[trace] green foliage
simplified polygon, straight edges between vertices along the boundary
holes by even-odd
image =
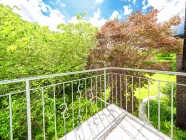
[[[165,98],[163,98],[160,100],[161,108],[160,114],[160,118],[161,126],[160,124],[161,132],[162,132],[170,136],[171,130],[171,108],[169,99]],[[150,121],[153,126],[157,129],[158,129],[158,101],[156,100],[150,100]],[[174,105],[174,112],[173,110],[174,120],[174,124],[173,128],[174,138],[176,140],[182,140],[186,139],[186,131],[184,131],[178,128],[178,126],[177,128],[175,124],[176,114],[176,108]],[[146,105],[146,110],[148,106],[149,105]]]
[[[172,87],[173,89],[173,102],[175,107],[176,103],[176,84],[171,85],[173,84],[166,84],[166,86],[165,84],[161,90],[161,92],[167,96],[168,98],[168,102],[170,106],[171,104],[171,97]]]
[[[176,61],[172,64],[172,71],[175,72],[176,72],[176,70],[177,66]]]
[[[158,62],[148,61],[143,63],[148,66],[148,65],[152,65],[157,63]]]
[[[11,8],[7,6],[0,5],[0,17],[1,21],[0,32],[0,47],[1,51],[0,64],[0,78],[1,80],[32,76],[44,74],[58,73],[61,72],[80,70],[82,69],[86,63],[88,55],[89,50],[95,47],[97,43],[95,35],[97,29],[89,23],[82,22],[80,17],[85,16],[85,14],[79,15],[80,21],[78,24],[62,24],[58,25],[58,32],[50,31],[48,27],[43,27],[35,23],[33,24],[22,20],[18,14],[13,13]]]
[[[63,113],[65,109],[64,98],[59,98],[56,100],[57,120],[57,128],[58,136],[59,138],[76,127],[96,113],[100,110],[95,104],[88,100],[84,98],[80,98],[80,101],[77,97],[73,97],[75,98],[73,102],[69,96],[66,96],[65,99],[67,106],[67,110],[64,114],[64,116],[63,117]],[[13,117],[13,133],[14,139],[20,140],[23,139],[27,139],[27,129],[26,106],[26,100],[24,95],[20,96],[16,95],[13,99],[12,105]],[[32,128],[32,138],[35,139],[43,139],[43,124],[42,103],[42,99],[41,94],[38,93],[40,92],[36,92],[31,95],[32,99],[31,102],[32,110],[31,108]],[[45,108],[45,124],[46,134],[45,134],[48,139],[54,139],[55,134],[53,133],[55,132],[54,125],[54,111],[53,109],[54,105],[54,101],[52,97],[48,94],[44,94]],[[7,99],[2,102],[3,107],[0,111],[0,121],[1,125],[0,130],[0,138],[5,139],[9,139],[10,135],[9,118],[6,116],[9,116],[9,107],[7,103]],[[72,118],[72,117],[74,117],[74,123]],[[64,119],[65,116],[65,121]],[[66,129],[63,128],[65,127]]]
[[[156,57],[171,57],[171,54],[169,53],[161,53],[156,55],[158,56]]]
[[[98,95],[100,99],[97,99],[97,103],[96,103],[99,108],[101,109],[105,107],[105,103],[103,102],[105,98],[104,93],[104,92],[99,93],[101,92],[97,93],[97,95]],[[106,101],[108,101],[110,99],[111,95],[111,88],[110,87],[106,89]],[[118,104],[120,103],[116,103],[114,104]],[[102,99],[102,100],[101,101],[101,99]]]
[[[42,75],[72,71],[82,70],[87,62],[88,54],[89,51],[96,46],[97,42],[95,35],[95,33],[98,29],[93,26],[89,23],[83,22],[83,17],[87,14],[78,14],[77,18],[80,22],[76,24],[62,24],[58,25],[58,31],[50,31],[47,26],[41,26],[37,23],[32,23],[22,20],[18,14],[11,12],[15,9],[0,4],[0,57],[0,80],[6,80],[33,76]],[[14,139],[27,139],[27,129],[26,106],[25,92],[22,94],[12,95],[13,128],[13,133]],[[42,100],[41,88],[40,90],[32,90],[31,95],[31,103],[32,133],[33,139],[43,139],[43,129]],[[69,114],[69,119],[66,119],[66,131],[70,131],[72,128],[72,102],[74,103],[74,112],[77,118],[77,114],[79,107],[85,110],[85,104],[88,108],[87,113],[88,114],[87,118],[100,109],[94,104],[87,100],[82,98],[80,104],[76,98],[72,101],[71,97],[71,90],[68,85],[65,85],[65,90],[66,94],[65,99],[68,109],[69,109],[65,115]],[[45,115],[46,137],[49,139],[54,139],[54,114],[53,108],[54,104],[53,97],[53,92],[51,88],[46,88],[44,91],[45,111]],[[0,98],[0,139],[9,139],[10,135],[9,120],[9,108],[8,99],[4,97],[5,98]],[[60,95],[63,90],[61,85],[56,88],[56,100],[58,132],[58,137],[64,136],[64,131],[62,115],[63,110],[60,109],[64,102],[64,97]],[[52,83],[62,82],[73,78],[78,79],[78,76],[65,76],[61,78],[46,79],[30,82],[30,86],[33,88],[50,85]],[[16,84],[12,84],[3,86],[0,86],[0,93],[3,94],[9,92],[10,90],[14,92],[16,91],[25,90],[25,83],[20,83]],[[82,121],[86,120],[86,114],[83,110],[82,115]],[[78,125],[77,121],[76,119],[74,127]],[[75,84],[73,88],[77,88],[77,84]],[[83,75],[79,75],[80,78]],[[87,87],[88,89],[88,82]]]
[[[60,136],[60,137],[64,135],[65,133],[69,132],[74,128],[78,126],[83,122],[92,116],[100,110],[97,106],[88,100],[84,98],[79,99],[81,100],[76,100],[68,106],[68,109],[66,113],[64,113],[65,118],[66,116],[65,122],[66,120],[65,124],[64,123],[63,115],[60,116],[57,121],[58,124],[62,124],[61,125],[57,125],[58,137]],[[66,129],[65,131],[64,129],[64,125],[65,125]],[[73,121],[72,117],[73,118],[74,116],[74,121]],[[65,108],[63,107],[62,107],[63,109]],[[73,125],[74,123],[74,127]],[[51,136],[52,138],[52,135]]]
[[[176,54],[173,54],[167,53],[165,54],[157,54],[156,58],[156,62],[158,63],[165,62],[170,62],[171,63],[172,62],[171,66],[172,65],[171,67],[172,71],[174,71],[175,73],[176,69]]]
[[[172,60],[172,57],[157,57],[156,60]]]
[[[148,76],[148,78],[153,79],[155,79],[155,81],[151,81],[150,86],[150,96],[152,96],[157,95],[158,91],[158,82],[156,81],[161,80],[162,80],[162,81],[166,79],[167,81],[174,82],[176,81],[176,76],[164,74],[155,74],[152,76]],[[139,88],[136,88],[135,92],[135,96],[139,99],[142,99],[148,97],[148,87],[147,85],[143,87],[141,87],[140,92],[140,98],[139,95]],[[166,91],[166,84],[165,82],[161,82],[160,86],[162,90],[165,89]],[[174,90],[176,89],[174,86]],[[162,92],[164,93],[163,90]]]
[[[176,60],[176,56],[177,55],[168,53],[166,54],[158,54],[156,58],[156,60]]]
[[[82,13],[80,14],[76,14],[77,21],[78,20],[83,20],[83,17],[86,16],[86,13]]]
[[[26,116],[26,98],[25,100],[24,95],[19,95],[19,97],[18,99],[18,95],[17,95],[12,98],[12,110],[13,114],[12,119],[14,123],[13,122],[14,139],[25,138],[27,137],[27,128],[26,121],[27,123]],[[9,139],[10,137],[9,116],[9,108],[10,108],[8,104],[8,100],[4,98],[5,99],[1,102],[0,117],[0,125],[1,123],[0,130],[0,138],[5,139]]]
[[[167,96],[162,98],[161,97],[160,103],[161,107],[160,118],[161,123],[160,128],[161,126],[161,132],[162,132],[170,136],[171,131],[171,98],[172,84],[166,84],[161,88],[161,92]],[[186,139],[186,131],[184,131],[175,126],[176,114],[176,86],[174,83],[173,88],[173,101],[174,109],[173,113],[174,119],[173,117],[174,122],[173,131],[174,135],[174,139],[177,140],[182,140]],[[150,120],[152,125],[157,129],[158,127],[158,100],[150,100]],[[149,105],[146,105],[146,110],[148,106]]]
[[[175,58],[176,54],[166,53],[160,53],[155,56],[160,57],[170,57]]]

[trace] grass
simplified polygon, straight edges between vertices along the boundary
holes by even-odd
[[[176,76],[174,76],[163,74],[154,74],[153,76],[149,77],[149,78],[157,80],[167,81],[174,82],[176,81]],[[146,98],[147,96],[148,98],[148,87],[147,85],[144,87],[140,88],[140,97],[139,94],[139,88],[138,88],[134,91],[135,93],[136,98],[141,100],[142,99]],[[150,94],[150,96],[153,96],[158,94],[158,81],[151,81],[150,84],[149,88]],[[166,82],[160,82],[160,89],[166,85]]]

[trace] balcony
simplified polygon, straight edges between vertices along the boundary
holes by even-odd
[[[75,140],[81,140],[104,139],[109,140],[118,139],[125,139],[129,140],[134,139],[140,140],[145,139],[173,139],[174,129],[173,131],[174,117],[173,96],[174,85],[185,86],[184,84],[180,84],[166,79],[162,80],[156,79],[152,79],[149,75],[155,74],[170,75],[176,75],[185,76],[186,74],[182,73],[162,71],[110,67],[112,68],[107,68],[79,71],[34,77],[12,80],[0,81],[0,116],[7,119],[0,119],[2,130],[8,132],[7,134],[0,133],[0,138],[5,139],[46,139]],[[170,96],[171,106],[170,104],[171,111],[170,115],[171,121],[171,127],[168,135],[162,133],[161,124],[161,104],[160,99],[164,96],[161,92],[161,83],[166,83],[171,85],[171,91]],[[154,127],[151,123],[151,112],[150,107],[152,98],[151,93],[152,90],[151,83],[156,81],[157,85],[156,89],[157,93],[152,97],[158,100],[157,116],[158,126]],[[148,90],[145,103],[144,104],[141,96],[142,92],[141,90],[145,85]]]

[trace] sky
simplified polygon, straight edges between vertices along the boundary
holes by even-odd
[[[12,7],[16,6],[20,8],[20,10],[15,10],[15,12],[19,14],[24,19],[30,22],[37,22],[41,25],[47,25],[52,30],[56,30],[56,26],[61,23],[65,23],[66,24],[71,22],[73,23],[77,23],[76,14],[81,13],[85,13],[88,15],[83,19],[87,22],[91,22],[95,26],[101,27],[107,20],[116,18],[121,21],[137,10],[139,10],[145,13],[149,11],[151,6],[161,11],[158,16],[158,22],[166,21],[175,15],[179,13],[180,17],[184,17],[185,9],[185,0],[0,0],[0,3],[6,4]],[[183,33],[183,21],[176,29],[179,34]]]

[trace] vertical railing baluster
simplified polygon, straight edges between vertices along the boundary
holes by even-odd
[[[53,86],[53,93],[54,107],[54,121],[55,135],[55,140],[57,139],[57,129],[56,116],[56,96],[55,98],[56,94],[56,88],[57,87]]]
[[[31,140],[32,139],[31,132],[31,115],[30,100],[30,81],[28,80],[26,80],[26,96],[27,110],[27,128],[28,136],[28,140]]]
[[[92,87],[93,89],[92,77],[91,78],[91,95],[93,95],[93,90]],[[93,97],[92,96],[92,98],[93,98]]]
[[[118,97],[117,92],[117,73],[116,76],[116,106],[118,104],[117,101],[118,103],[117,98],[118,98],[117,95]]]
[[[108,72],[108,86],[110,89],[110,77]],[[111,96],[109,92],[109,101],[108,101],[110,105],[110,98]]]
[[[132,114],[133,116],[134,109],[134,105],[133,101],[134,103],[134,99],[133,90],[134,90],[133,87],[134,89],[133,82],[133,75],[132,77]]]
[[[126,75],[126,112],[128,108],[127,107],[128,103],[127,105],[128,99],[128,92],[127,94],[128,90],[127,87],[128,89],[128,79]]]
[[[122,109],[122,87],[121,74],[120,75],[120,106]]]
[[[77,140],[76,136],[76,132],[75,131],[77,130],[74,130],[74,125],[75,127],[74,120],[74,90],[73,81],[71,82],[71,86],[72,100],[72,123],[75,136],[75,137]]]
[[[100,96],[101,100],[101,110],[102,108],[102,103],[103,97],[101,87],[101,78],[102,78],[100,74],[100,90],[101,98]]]
[[[160,131],[160,81],[158,81],[158,131]]]
[[[93,89],[93,81],[92,80],[93,80],[91,76],[91,101],[92,103],[93,98],[94,100]],[[91,104],[91,105],[92,105],[93,104]]]
[[[45,108],[44,95],[44,89],[42,87],[42,108],[43,122],[43,134],[44,140],[45,140]]]
[[[98,97],[97,93],[98,89],[97,80],[97,75],[96,78],[96,107],[98,104],[97,103]]]
[[[78,91],[79,93],[79,97],[78,98],[79,102],[79,106],[77,107],[79,107],[78,112],[78,117],[79,119],[78,126],[80,126],[84,139],[85,139],[84,133],[81,125],[82,123],[82,118],[81,114],[82,110],[81,105],[82,91],[81,90],[83,89],[81,89],[83,86],[83,80],[81,85],[81,79],[77,80],[79,81]],[[91,94],[92,92],[92,77],[90,78],[91,80]]]
[[[148,123],[150,123],[150,98],[149,100],[150,92],[150,82],[148,78]]]
[[[139,77],[139,108],[140,106],[141,98],[140,100],[141,92],[140,94],[141,86],[141,77]]]
[[[63,98],[65,107],[65,111],[63,112],[64,126],[64,134],[66,138],[66,123],[65,114],[66,108],[66,104],[65,97],[66,99],[65,94],[65,86],[63,82]]]
[[[71,86],[72,100],[72,118],[73,128],[74,130],[74,95],[73,92],[74,94],[73,90],[74,92],[73,87],[73,81],[71,82]]]
[[[9,108],[10,122],[10,140],[13,140],[13,134],[12,121],[12,101],[11,94],[9,94]]]
[[[112,86],[112,105],[113,103],[113,73],[111,73]]]
[[[106,106],[106,69],[104,69],[104,96],[105,108]]]
[[[174,92],[174,83],[172,83],[171,88],[171,137],[173,140],[173,116],[174,106],[173,102]]]
[[[87,118],[87,108],[88,110],[87,105],[87,98],[88,100],[87,95],[89,93],[86,93],[85,97],[86,95],[86,120]],[[86,81],[86,77],[85,80],[85,93],[86,91],[86,86],[87,82]]]

